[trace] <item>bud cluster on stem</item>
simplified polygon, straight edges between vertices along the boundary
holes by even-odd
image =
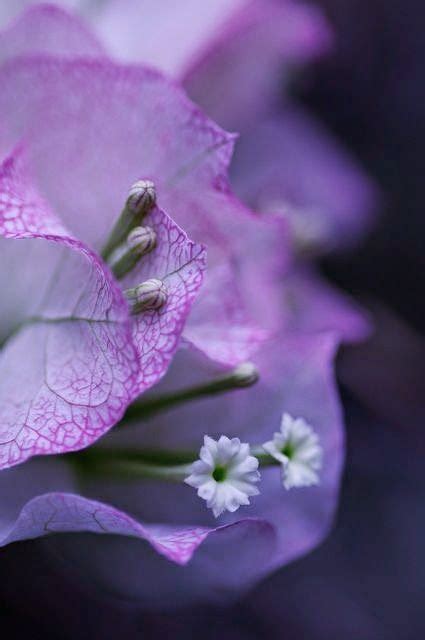
[[[140,180],[135,183],[131,187],[124,207],[102,251],[102,256],[105,261],[109,261],[114,251],[122,244],[126,241],[130,233],[135,227],[140,226],[143,220],[156,204],[156,191],[154,183],[149,180]]]

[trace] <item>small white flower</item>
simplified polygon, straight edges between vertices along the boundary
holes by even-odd
[[[200,459],[193,463],[190,476],[184,480],[189,485],[197,489],[198,496],[207,501],[207,507],[212,509],[215,517],[217,517],[226,510],[234,512],[242,505],[248,505],[250,496],[258,495],[259,491],[255,484],[261,478],[258,469],[259,462],[254,456],[250,455],[250,449],[249,444],[240,442],[239,438],[229,438],[222,435],[217,442],[209,436],[204,436],[204,443],[200,451]]]
[[[285,412],[282,417],[281,431],[274,434],[273,440],[267,442],[262,445],[266,452],[282,464],[282,481],[285,488],[289,489],[293,487],[309,486],[319,484],[319,477],[317,471],[321,468],[323,451],[320,445],[318,436],[309,424],[302,418],[295,419]]]

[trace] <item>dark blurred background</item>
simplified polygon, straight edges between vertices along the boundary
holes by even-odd
[[[303,74],[292,91],[316,113],[354,153],[381,187],[383,198],[381,217],[375,229],[356,251],[327,258],[322,268],[331,279],[360,298],[374,312],[376,331],[367,344],[343,350],[338,363],[348,431],[348,455],[339,514],[333,533],[318,550],[267,579],[237,605],[227,610],[195,609],[174,614],[143,613],[125,604],[107,601],[81,581],[73,583],[65,571],[50,567],[43,540],[16,544],[0,552],[0,590],[3,629],[8,628],[8,638],[103,638],[174,638],[299,640],[422,640],[425,636],[425,578],[423,532],[425,528],[425,485],[421,468],[425,447],[425,348],[422,334],[425,327],[425,187],[423,158],[425,143],[425,6],[422,0],[324,0],[320,1],[337,30],[337,51]]]

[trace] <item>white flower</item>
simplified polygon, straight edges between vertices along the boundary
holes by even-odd
[[[274,434],[273,440],[267,442],[262,445],[266,452],[282,464],[282,481],[285,488],[289,489],[293,487],[310,486],[320,483],[317,471],[321,468],[323,451],[320,445],[318,436],[302,417],[295,419],[285,412],[282,417],[281,431]]]
[[[207,507],[212,509],[215,517],[217,517],[226,510],[234,512],[242,505],[249,505],[249,496],[258,495],[259,491],[255,484],[260,478],[257,458],[251,456],[249,444],[240,442],[239,438],[229,438],[222,435],[217,442],[209,436],[204,436],[204,443],[200,451],[200,459],[193,463],[191,475],[185,479],[186,484],[198,489],[197,495],[207,501]]]

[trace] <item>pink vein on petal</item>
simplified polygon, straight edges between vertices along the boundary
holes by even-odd
[[[4,259],[12,251],[18,251],[23,265],[33,254],[28,250],[28,243],[36,242],[36,261],[30,265],[34,276],[33,290],[26,309],[0,353],[0,469],[20,463],[34,455],[66,452],[88,446],[118,421],[137,392],[135,385],[139,367],[132,340],[127,306],[117,285],[96,255],[82,243],[70,236],[60,221],[49,209],[25,175],[25,158],[21,149],[4,162],[0,170],[0,230]],[[9,275],[19,288],[19,271]]]

